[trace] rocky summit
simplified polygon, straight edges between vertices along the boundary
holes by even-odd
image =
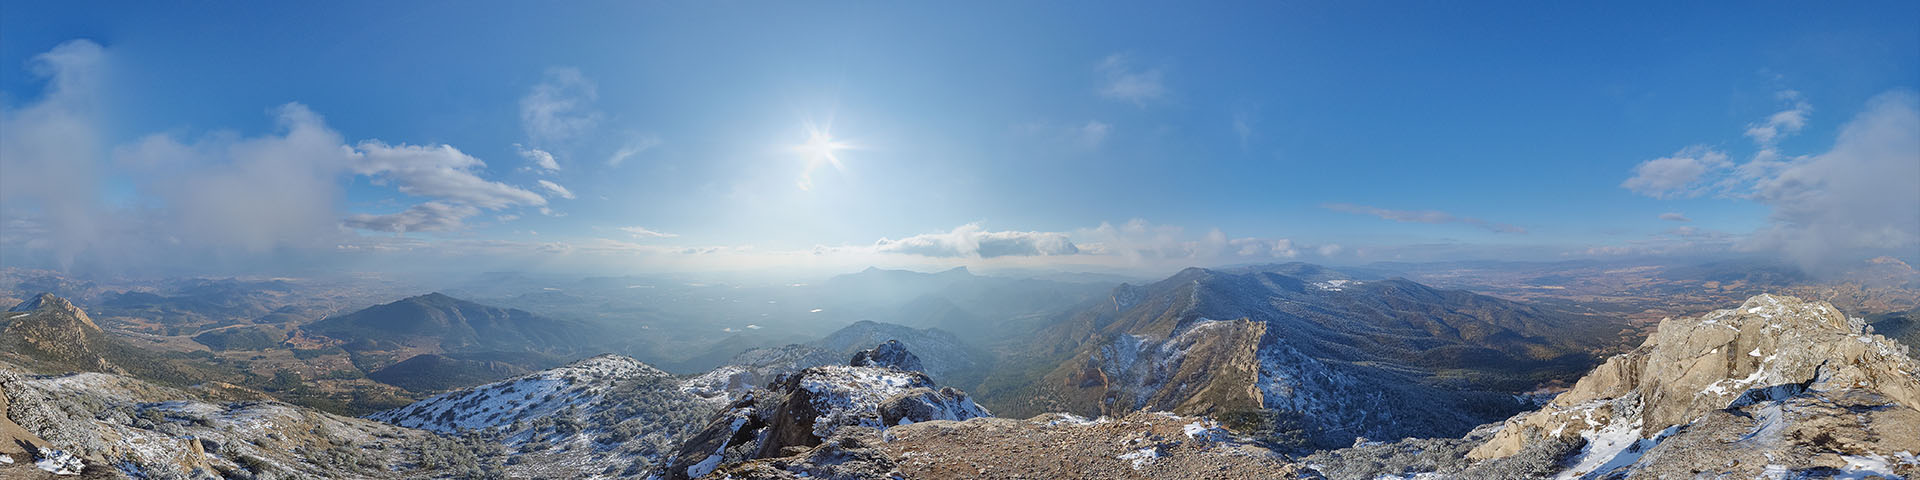
[[[834,437],[836,433],[848,428],[878,429],[935,420],[963,420],[991,415],[987,410],[974,403],[964,392],[935,385],[925,373],[897,368],[900,362],[919,363],[896,342],[857,354],[852,365],[815,367],[781,377],[764,389],[751,390],[730,404],[673,453],[661,475],[670,479],[699,478],[722,466],[750,460],[798,455]]]
[[[1840,475],[1920,476],[1920,410],[1920,367],[1906,347],[1868,331],[1861,319],[1848,317],[1828,303],[1765,294],[1753,297],[1739,307],[1691,318],[1669,319],[1637,350],[1611,358],[1540,410],[1508,419],[1492,438],[1469,453],[1473,459],[1510,457],[1534,444],[1577,439],[1586,443],[1562,476],[1600,478],[1619,476],[1743,478]]]

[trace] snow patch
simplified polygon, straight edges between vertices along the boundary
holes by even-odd
[[[1117,456],[1116,458],[1122,460],[1130,460],[1131,468],[1135,470],[1143,469],[1146,465],[1150,464],[1156,459],[1162,456],[1156,445],[1141,449]]]
[[[66,451],[39,447],[38,452],[39,460],[34,464],[38,468],[54,475],[63,476],[79,475],[85,468],[84,462],[79,458]]]

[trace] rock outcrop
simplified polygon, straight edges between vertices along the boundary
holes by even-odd
[[[698,478],[722,466],[751,460],[799,455],[823,443],[846,428],[881,429],[935,420],[963,420],[990,415],[959,390],[938,387],[927,374],[886,366],[833,366],[809,368],[780,378],[765,388],[753,390],[739,397],[670,455],[661,476],[671,479]],[[895,344],[892,348],[885,344],[856,357],[856,362],[870,365],[913,360],[912,354]]]
[[[905,346],[897,340],[889,340],[873,348],[857,352],[849,365],[860,367],[869,367],[892,368],[908,371],[924,372],[924,368],[919,358],[907,350]]]
[[[1904,346],[1868,332],[1862,320],[1848,317],[1829,304],[1764,294],[1750,298],[1740,308],[1716,311],[1696,318],[1667,319],[1639,349],[1609,359],[1539,411],[1512,417],[1492,438],[1469,453],[1473,459],[1511,456],[1532,444],[1579,439],[1587,444],[1563,476],[1596,478],[1616,475],[1754,477],[1800,472],[1920,476],[1920,463],[1912,455],[1920,448],[1920,366]]]
[[[124,376],[91,372],[54,376],[35,375],[0,362],[0,405],[6,417],[0,424],[0,439],[28,444],[0,449],[14,464],[0,466],[0,478],[38,478],[36,472],[77,472],[83,478],[414,478],[425,476],[484,474],[472,447],[425,432],[332,415],[273,401],[212,403],[188,391],[155,385]],[[37,470],[24,470],[20,464],[31,459]]]

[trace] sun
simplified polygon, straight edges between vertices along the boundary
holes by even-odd
[[[829,132],[822,130],[810,131],[808,140],[804,143],[795,147],[800,152],[811,162],[823,160],[839,168],[844,168],[837,156],[837,152],[852,149],[852,144],[834,139]]]
[[[812,190],[812,172],[823,165],[831,165],[837,170],[844,170],[844,166],[839,157],[839,152],[857,148],[853,144],[834,138],[830,131],[830,127],[821,127],[807,124],[808,139],[804,142],[791,148],[800,154],[806,165],[797,185],[803,190]]]

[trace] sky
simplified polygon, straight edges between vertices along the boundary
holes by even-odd
[[[587,272],[844,271],[867,267],[1163,271],[1169,268],[1286,261],[1338,264],[1485,259],[1531,260],[1771,255],[1815,269],[1881,255],[1920,255],[1920,2],[1540,4],[1536,2],[1222,2],[1205,4],[1105,2],[565,2],[331,2],[323,3],[5,2],[0,9],[0,265],[73,271],[241,273],[431,269]]]

